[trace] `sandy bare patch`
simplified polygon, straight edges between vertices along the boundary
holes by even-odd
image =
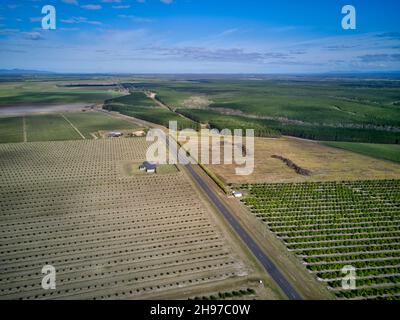
[[[75,111],[79,111],[86,108],[90,108],[92,105],[85,103],[73,103],[69,104],[63,104],[41,105],[8,105],[0,106],[0,116],[16,116],[33,114],[50,113],[66,112]]]
[[[197,109],[198,108],[206,108],[213,102],[204,96],[192,96],[187,99],[185,99],[182,103],[183,106],[189,108]]]

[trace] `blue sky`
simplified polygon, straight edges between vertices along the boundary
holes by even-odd
[[[320,0],[270,0],[57,0],[3,0],[0,5],[0,69],[20,68],[61,72],[158,73],[294,73],[400,71],[400,1],[396,0]],[[347,4],[354,5],[357,13],[357,30],[343,30],[341,26],[341,8]],[[41,7],[48,4],[56,7],[57,30],[41,30]]]

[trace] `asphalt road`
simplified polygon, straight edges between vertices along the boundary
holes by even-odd
[[[290,300],[302,300],[301,296],[298,293],[291,285],[277,268],[273,262],[267,257],[263,251],[241,225],[225,205],[221,201],[218,197],[210,188],[202,178],[196,173],[191,165],[187,165],[186,168],[196,182],[207,195],[212,202],[218,209],[229,223],[255,256],[278,285]]]

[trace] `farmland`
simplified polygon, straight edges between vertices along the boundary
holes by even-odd
[[[0,106],[37,105],[82,103],[104,105],[105,109],[115,111],[166,126],[169,120],[177,120],[180,128],[197,128],[200,122],[219,129],[228,128],[254,128],[257,136],[270,137],[287,135],[316,140],[367,143],[398,144],[400,140],[400,112],[398,108],[399,94],[399,83],[394,79],[374,79],[307,77],[290,77],[279,79],[269,78],[265,76],[254,80],[243,78],[216,78],[208,79],[196,78],[190,79],[184,76],[177,78],[160,77],[156,78],[147,77],[107,77],[95,79],[63,78],[26,79],[22,81],[3,82],[0,86]],[[156,98],[171,109],[161,107],[145,96],[143,91],[156,93]]]
[[[128,129],[135,129],[139,127],[131,122],[123,120],[114,118],[110,116],[103,113],[90,112],[88,113],[64,113],[63,116],[67,118],[85,137],[87,139],[93,138],[92,134],[101,131],[111,131]]]
[[[370,156],[375,158],[388,160],[396,162],[400,162],[400,145],[376,144],[357,143],[341,142],[325,142],[326,145],[343,149]]]
[[[28,79],[12,81],[5,81],[0,83],[0,108],[3,106],[35,105],[58,104],[85,103],[92,104],[103,103],[104,100],[122,95],[117,89],[116,85],[104,86],[84,86],[80,85],[71,87],[71,83],[78,80],[72,77],[71,79],[59,78]],[[96,80],[90,79],[89,80],[79,79],[79,84],[96,83]],[[100,80],[100,84],[106,80]]]
[[[306,182],[317,181],[360,180],[387,179],[400,178],[400,165],[396,163],[373,158],[348,151],[336,148],[329,147],[317,142],[304,140],[288,137],[283,137],[278,139],[262,138],[255,138],[255,166],[254,171],[251,175],[245,176],[239,176],[235,174],[235,164],[220,164],[208,165],[208,168],[212,171],[227,184],[256,183]],[[272,156],[282,156],[292,161],[302,168],[308,170],[312,173],[306,176],[297,174],[297,173],[280,160]],[[213,149],[221,147],[217,144]]]
[[[139,91],[132,91],[129,95],[105,101],[104,108],[109,111],[116,111],[126,115],[131,116],[168,127],[170,121],[176,121],[178,124],[178,128],[182,129],[189,128],[196,128],[198,127],[196,123],[190,120],[186,119],[166,108],[161,107],[143,93]]]
[[[157,107],[156,103],[147,97],[144,92],[138,91],[134,91],[129,94],[118,98],[115,98],[109,101],[106,101],[106,105],[108,104],[107,102],[118,105],[118,104],[123,105],[130,105],[136,107],[146,107],[151,108],[151,107],[155,108]]]
[[[129,121],[114,118],[109,115],[98,112],[71,112],[67,113],[53,113],[37,115],[31,115],[20,117],[10,117],[0,118],[1,130],[5,133],[0,136],[0,143],[15,142],[24,142],[24,130],[27,142],[40,141],[78,140],[84,139],[93,139],[95,134],[99,131],[105,131],[129,129],[136,129],[138,126]]]
[[[130,139],[121,138],[59,142],[8,143],[0,145],[0,209],[1,214],[0,269],[0,299],[139,299],[157,296],[186,298],[195,296],[197,292],[202,294],[213,293],[218,286],[224,292],[253,288],[260,293],[255,266],[247,259],[245,254],[222,226],[209,205],[200,195],[184,171],[166,170],[161,174],[149,175],[127,175],[120,167],[127,161],[138,163],[144,160],[147,143],[144,138]],[[42,266],[52,264],[57,270],[57,286],[55,290],[44,291],[41,287]],[[267,284],[258,296],[273,299],[281,297],[274,287]]]
[[[289,77],[285,79],[198,78],[174,77],[71,77],[0,81],[0,115],[7,114],[10,108],[18,111],[17,116],[0,117],[0,253],[0,299],[64,299],[75,298],[88,299],[205,298],[209,299],[245,296],[249,298],[282,299],[282,294],[244,248],[187,174],[187,168],[173,165],[158,166],[156,174],[150,175],[140,170],[148,144],[143,137],[104,139],[109,131],[127,131],[160,125],[167,126],[170,120],[177,120],[179,128],[255,129],[255,169],[250,176],[235,175],[236,164],[205,164],[202,169],[229,194],[229,187],[244,191],[243,206],[235,197],[225,199],[238,217],[256,229],[269,230],[268,237],[280,245],[265,250],[291,280],[297,279],[297,288],[307,281],[314,284],[301,293],[314,297],[363,298],[396,298],[400,297],[399,214],[400,167],[399,160],[400,123],[398,82],[390,79],[344,79]],[[41,268],[47,264],[55,265],[57,272],[57,290],[44,292],[40,286]],[[341,267],[351,265],[357,268],[357,290],[341,290]],[[334,294],[315,295],[321,284]],[[218,149],[223,145],[220,140],[207,151]],[[282,268],[286,259],[292,263],[286,269]],[[266,285],[258,285],[261,277]]]
[[[260,119],[259,117],[239,115],[224,114],[213,110],[200,110],[178,109],[177,112],[197,122],[208,124],[211,128],[215,128],[221,130],[225,128],[230,129],[255,129],[255,136],[266,137],[278,137],[282,135],[294,136],[296,137],[315,140],[338,141],[366,142],[373,143],[390,143],[394,144],[399,142],[400,134],[398,131],[394,132],[385,130],[377,130],[370,128],[360,128],[351,124],[346,127],[331,125],[309,124],[298,124],[296,121],[292,122],[267,119]]]
[[[398,299],[400,295],[399,215],[400,211],[400,180],[375,180],[371,181],[323,182],[274,184],[245,184],[240,187],[247,192],[244,202],[255,216],[266,225],[268,229],[284,242],[288,249],[299,258],[310,272],[339,298],[357,299],[362,298],[375,298]],[[349,264],[356,268],[356,288],[351,290],[342,289],[343,274],[340,269]]]
[[[47,114],[49,115],[45,115],[26,117],[26,129],[27,133],[28,141],[34,141],[69,140],[73,140],[82,139],[78,133],[74,129],[61,115]]]
[[[149,90],[157,93],[157,98],[178,112],[199,122],[208,123],[217,128],[221,129],[233,122],[243,124],[238,127],[255,128],[260,136],[276,136],[277,133],[318,140],[381,143],[399,143],[400,114],[396,104],[400,99],[398,81],[389,79],[363,79],[349,78],[339,79],[303,77],[280,79],[262,77],[256,80],[236,79],[192,79],[188,81],[181,79],[166,81],[165,79],[151,80],[142,79],[134,83],[123,83],[126,88]]]
[[[19,142],[23,141],[23,119],[20,117],[13,117],[9,118],[0,118],[0,143],[9,142]]]

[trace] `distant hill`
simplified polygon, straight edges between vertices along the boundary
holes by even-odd
[[[39,75],[48,74],[55,74],[54,72],[35,70],[16,69],[0,69],[0,75],[30,75],[41,74]]]

